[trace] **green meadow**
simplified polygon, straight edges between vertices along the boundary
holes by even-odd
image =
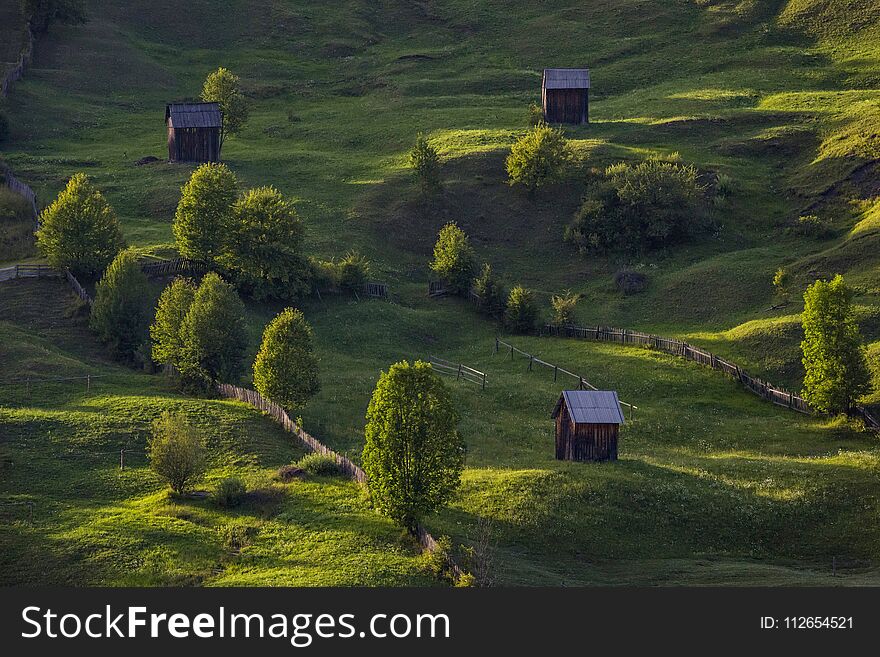
[[[876,363],[880,363],[880,195],[875,161],[880,148],[880,13],[871,0],[597,0],[547,3],[405,2],[193,1],[182,14],[172,2],[87,0],[88,23],[54,27],[38,42],[33,65],[0,106],[12,125],[0,157],[48,203],[77,170],[91,175],[121,216],[126,239],[147,254],[173,255],[171,224],[180,189],[193,167],[164,163],[135,166],[145,156],[165,157],[164,104],[197,96],[205,75],[222,64],[240,75],[253,107],[248,127],[224,146],[224,159],[245,186],[272,184],[294,199],[306,226],[308,253],[327,258],[358,249],[392,290],[389,303],[337,296],[302,300],[320,352],[322,392],[301,411],[306,430],[334,448],[359,459],[365,409],[379,372],[398,359],[437,356],[488,372],[487,390],[450,380],[468,450],[462,493],[449,509],[426,521],[429,531],[467,545],[490,519],[498,582],[508,584],[876,584],[880,557],[878,438],[835,420],[797,415],[752,397],[720,374],[646,349],[545,338],[505,338],[640,407],[623,428],[619,462],[587,465],[554,461],[551,410],[566,382],[492,351],[498,328],[461,301],[426,298],[427,262],[438,228],[452,219],[467,231],[479,255],[512,283],[533,287],[542,303],[566,288],[583,294],[577,319],[677,336],[710,348],[776,383],[800,389],[800,293],[815,278],[841,272],[856,288],[861,327]],[[238,403],[182,397],[165,377],[134,372],[108,361],[86,328],[84,314],[60,282],[20,282],[0,284],[0,495],[5,583],[411,585],[435,583],[412,541],[370,509],[362,491],[342,479],[311,479],[280,485],[271,475],[303,453],[287,435],[258,413]],[[578,207],[586,169],[675,152],[702,171],[729,176],[734,193],[713,211],[714,229],[683,246],[636,255],[583,256],[562,241],[562,231]],[[591,125],[565,129],[579,160],[571,182],[532,197],[506,184],[503,157],[527,125],[527,105],[539,99],[542,67],[591,67]],[[173,501],[137,453],[120,472],[118,449],[143,450],[149,422],[167,407],[186,409],[212,432],[212,464],[205,486],[234,473],[262,493],[234,512],[217,510],[208,500]],[[444,192],[426,205],[406,169],[406,153],[421,130],[443,157]],[[625,297],[613,286],[613,273],[626,267],[648,275],[647,291]],[[248,303],[252,358],[263,328],[281,306]],[[101,373],[86,390],[82,381],[22,385],[22,380]],[[819,237],[798,230],[802,215],[817,215],[829,228]],[[779,266],[791,271],[793,283],[784,297],[770,283]],[[254,527],[245,546],[230,545],[231,525]],[[0,265],[23,259],[12,251],[0,253]]]

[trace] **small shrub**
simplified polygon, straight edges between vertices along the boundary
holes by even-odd
[[[151,437],[148,443],[148,454],[151,466],[156,473],[168,482],[174,492],[181,495],[189,491],[195,483],[201,479],[206,470],[206,461],[203,435],[188,420],[185,415],[166,411],[153,424]]]
[[[572,158],[571,151],[561,130],[551,127],[542,121],[513,145],[506,161],[506,167],[510,185],[519,184],[524,186],[530,193],[541,187],[561,182],[565,178]]]
[[[340,466],[331,457],[315,452],[303,456],[295,465],[302,470],[311,475],[316,476],[335,476],[341,474]]]
[[[271,517],[278,514],[284,498],[284,490],[280,486],[268,485],[252,490],[246,494],[245,500],[248,505],[264,517]]]
[[[814,215],[808,215],[804,216],[800,216],[795,224],[787,230],[789,233],[795,235],[817,239],[827,239],[833,236],[834,232],[831,224]]]
[[[512,289],[508,298],[505,314],[505,323],[508,329],[517,333],[529,333],[534,331],[538,316],[537,306],[531,291],[519,285]]]
[[[614,278],[614,284],[618,290],[627,296],[643,292],[647,288],[648,282],[648,277],[644,274],[639,272],[627,270],[622,270],[615,273]]]
[[[449,536],[444,535],[436,539],[436,544],[435,549],[424,553],[424,565],[427,572],[432,576],[439,580],[454,583],[455,579],[454,574],[450,566],[452,557],[452,542]]]
[[[787,293],[791,281],[791,277],[788,271],[782,267],[781,267],[776,270],[773,279],[773,285],[779,293],[783,295]]]
[[[476,267],[475,254],[466,233],[453,222],[449,222],[441,229],[434,247],[434,258],[430,265],[431,270],[444,281],[452,293],[463,296],[470,291]]]
[[[575,294],[570,291],[566,291],[561,295],[553,295],[551,299],[551,304],[553,311],[553,323],[559,326],[567,326],[574,324],[574,310],[576,305],[581,298],[581,294]]]
[[[538,126],[543,120],[543,111],[542,106],[535,102],[531,102],[528,107],[527,112],[527,117],[528,125],[532,127]]]
[[[477,586],[477,582],[476,578],[472,573],[465,572],[455,579],[454,586],[457,588],[471,588]]]
[[[505,306],[505,291],[500,281],[493,271],[490,265],[487,263],[482,266],[481,273],[474,279],[473,286],[473,292],[479,297],[478,308],[480,312],[495,318],[499,318],[503,315]]]
[[[362,290],[368,278],[370,270],[370,263],[365,257],[355,251],[349,251],[336,265],[336,283],[341,289],[354,292]]]
[[[313,258],[310,261],[312,290],[321,293],[328,293],[334,290],[337,284],[337,270],[336,263],[331,260],[320,260]]]
[[[251,544],[258,534],[260,530],[256,526],[237,523],[230,523],[219,528],[219,532],[225,548],[232,551],[237,551]]]
[[[423,196],[428,196],[439,191],[441,187],[440,168],[440,161],[438,152],[429,142],[425,134],[419,133],[415,144],[409,153],[409,163],[420,186]]]
[[[246,486],[239,478],[232,477],[222,479],[217,485],[212,496],[213,503],[222,508],[231,508],[239,505],[244,500],[246,493]]]
[[[277,471],[276,478],[283,483],[289,483],[294,480],[304,478],[306,474],[305,470],[293,464],[288,464],[283,466]]]

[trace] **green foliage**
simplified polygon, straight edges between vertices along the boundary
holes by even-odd
[[[2,184],[2,170],[0,170],[0,261],[18,261],[27,257],[31,257],[35,254],[34,235],[34,221],[31,205],[21,196]]]
[[[370,263],[365,257],[355,251],[349,251],[336,265],[336,284],[342,289],[352,292],[356,292],[362,290],[368,278],[370,270]]]
[[[565,239],[578,247],[582,251],[635,251],[672,245],[688,239],[701,224],[707,210],[704,186],[699,181],[695,166],[652,158],[637,164],[620,163],[608,168],[598,181],[594,182],[579,211],[565,232]]]
[[[225,548],[232,551],[238,551],[245,547],[251,545],[259,533],[260,529],[256,526],[239,522],[225,524],[218,530]]]
[[[204,83],[201,97],[204,102],[218,102],[223,119],[223,127],[221,131],[221,148],[228,136],[239,134],[247,121],[249,114],[249,103],[242,93],[240,87],[240,78],[224,67],[220,67],[215,71],[209,74]]]
[[[508,329],[517,333],[532,333],[535,329],[539,314],[538,308],[532,292],[520,285],[516,285],[510,292],[507,302],[505,314],[505,324]]]
[[[71,177],[65,189],[58,195],[57,199],[42,212],[40,219],[40,227],[36,234],[38,248],[52,266],[59,268],[69,267],[74,274],[93,277],[104,271],[124,245],[117,215],[99,190],[95,188],[85,174],[78,173]]]
[[[153,423],[152,433],[147,446],[151,467],[161,477],[168,482],[173,491],[179,495],[187,493],[203,476],[207,467],[204,436],[184,415],[166,411]]]
[[[391,366],[388,371],[381,374],[367,410],[363,456],[363,466],[368,478],[368,486],[374,505],[384,514],[412,530],[421,518],[444,507],[458,489],[464,464],[465,444],[456,428],[459,418],[447,389],[428,363],[418,361],[412,365],[404,360]]]
[[[261,187],[249,191],[233,205],[223,254],[219,261],[224,267],[232,272],[239,284],[259,299],[276,298],[294,300],[310,290],[310,273],[308,263],[302,255],[303,225],[295,209],[278,190],[272,187]]]
[[[334,459],[328,456],[316,452],[312,452],[302,457],[295,465],[301,470],[313,476],[336,476],[341,474],[341,469]]]
[[[494,273],[490,264],[484,263],[479,275],[473,281],[473,292],[479,297],[478,308],[480,312],[497,319],[503,316],[506,303],[506,293],[500,280]]]
[[[184,349],[179,368],[180,373],[186,385],[206,387],[217,382],[234,383],[242,371],[243,358],[247,343],[243,304],[232,286],[222,280],[218,274],[212,272],[205,276],[195,293],[193,300],[181,326],[181,337]]]
[[[871,388],[866,351],[853,313],[852,302],[853,292],[846,284],[842,276],[837,275],[831,282],[817,281],[808,288],[804,296],[805,304],[802,320],[804,339],[801,346],[805,371],[803,397],[812,406],[822,412],[846,412],[860,397],[869,393]]]
[[[425,134],[419,133],[415,143],[409,154],[409,163],[420,186],[422,194],[426,197],[439,191],[442,186],[440,175],[440,161],[438,152],[429,142]]]
[[[643,292],[647,289],[648,283],[648,277],[643,273],[638,271],[624,270],[618,270],[613,277],[615,287],[626,296]]]
[[[796,223],[787,231],[796,235],[818,239],[827,239],[833,236],[834,232],[831,224],[815,215],[807,215],[799,217]]]
[[[151,299],[149,289],[148,280],[142,271],[135,250],[127,249],[119,253],[104,273],[97,285],[94,303],[91,311],[90,326],[116,357],[129,362],[134,361],[139,348],[147,340]]]
[[[780,294],[787,294],[789,286],[791,282],[791,276],[788,270],[782,267],[779,267],[774,274],[773,281],[773,285]]]
[[[253,366],[253,379],[257,392],[289,410],[299,408],[321,389],[318,377],[318,360],[313,351],[313,331],[300,310],[287,308],[274,318],[267,326],[264,332],[261,346]]]
[[[535,102],[531,102],[528,107],[527,112],[528,125],[532,127],[539,126],[543,121],[543,110],[540,104]]]
[[[177,249],[181,256],[212,264],[222,253],[226,237],[231,228],[232,207],[237,195],[237,177],[225,164],[207,163],[197,168],[183,187],[172,227],[176,242]]]
[[[447,223],[440,231],[434,247],[434,258],[430,265],[431,270],[443,280],[452,293],[465,296],[470,290],[476,267],[476,258],[475,253],[466,234],[454,223]]]
[[[572,158],[571,151],[561,129],[553,128],[542,121],[513,145],[510,153],[506,160],[506,168],[510,184],[521,184],[531,192],[542,187],[561,182],[567,174]]]
[[[553,317],[552,322],[559,326],[566,326],[574,324],[574,310],[582,295],[567,290],[562,295],[553,295],[551,298],[551,306],[553,310]]]
[[[217,507],[226,508],[231,508],[240,505],[247,493],[246,485],[238,477],[226,477],[218,482],[212,494],[212,500]]]
[[[185,351],[182,330],[184,320],[192,304],[197,289],[192,280],[180,277],[173,280],[162,292],[158,300],[154,322],[150,327],[150,335],[152,343],[152,358],[155,363],[167,364],[180,369]]]
[[[80,0],[20,0],[22,13],[26,18],[35,33],[45,33],[51,24],[57,22],[74,24],[86,22],[86,15],[83,4]]]

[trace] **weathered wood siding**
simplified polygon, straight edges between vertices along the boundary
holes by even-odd
[[[175,128],[168,123],[168,141],[169,161],[176,162],[218,162],[220,158],[220,128]]]
[[[602,461],[617,460],[619,426],[615,424],[576,424],[572,422],[567,409],[564,404],[556,419],[556,459],[574,461]]]
[[[589,122],[589,89],[543,89],[543,109],[544,119],[550,123],[584,124]]]

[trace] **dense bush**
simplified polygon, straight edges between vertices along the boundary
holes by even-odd
[[[158,300],[154,322],[150,328],[150,334],[152,345],[152,360],[156,363],[165,364],[180,369],[184,351],[184,343],[182,333],[182,326],[196,293],[196,287],[192,280],[185,278],[176,278],[163,290]]]
[[[505,313],[505,324],[508,330],[518,333],[531,333],[535,329],[539,314],[537,304],[531,291],[519,285],[511,290],[507,301]]]
[[[465,295],[470,291],[476,268],[476,256],[467,236],[455,223],[448,223],[440,230],[437,241],[434,247],[434,258],[430,265],[431,270],[443,280],[451,293],[461,295]]]
[[[295,465],[299,469],[311,475],[318,476],[335,476],[341,474],[341,469],[335,460],[330,457],[316,452],[312,452],[302,457]]]
[[[506,167],[510,184],[520,184],[527,188],[530,192],[547,185],[561,182],[566,176],[571,160],[571,152],[561,130],[551,127],[543,122],[541,122],[513,145],[506,161]]]
[[[223,252],[232,219],[232,207],[238,192],[238,185],[236,175],[223,164],[208,163],[200,166],[194,171],[182,190],[172,227],[176,242],[177,249],[181,256],[212,264]]]
[[[223,117],[220,147],[224,146],[227,136],[239,134],[249,117],[249,103],[241,92],[240,85],[240,78],[227,69],[221,67],[208,75],[204,83],[201,98],[205,102],[217,102]]]
[[[428,363],[418,361],[412,365],[405,361],[394,364],[380,376],[368,407],[363,460],[371,499],[379,511],[413,531],[423,516],[444,507],[458,489],[464,464],[465,444],[457,429],[459,418],[446,387]]]
[[[409,153],[409,163],[420,186],[422,194],[426,197],[440,190],[441,186],[440,171],[440,159],[437,151],[429,142],[425,135],[419,132],[415,144]]]
[[[543,120],[543,110],[540,104],[535,102],[531,102],[528,107],[527,112],[527,121],[529,126],[534,127],[538,126]]]
[[[151,301],[148,280],[142,271],[135,252],[130,248],[119,253],[104,273],[97,286],[95,300],[91,311],[90,326],[102,341],[107,345],[114,356],[128,362],[134,362],[141,346],[147,341]]]
[[[610,167],[594,181],[577,214],[565,232],[565,239],[583,251],[610,251],[615,250],[634,251],[671,245],[688,239],[704,221],[708,207],[704,187],[699,181],[696,168],[673,161],[650,159],[638,164],[621,163]]]
[[[73,176],[54,202],[42,212],[39,229],[36,234],[38,248],[52,266],[59,268],[69,267],[74,274],[94,277],[102,273],[124,246],[119,222],[116,214],[100,191],[96,189],[85,174],[79,173]]]
[[[224,545],[228,550],[237,551],[251,544],[258,534],[260,529],[256,526],[236,522],[221,526],[218,530]]]
[[[222,508],[231,508],[240,505],[244,499],[247,491],[245,485],[240,479],[233,477],[228,477],[219,481],[214,490],[212,496],[212,501],[218,506]]]
[[[787,294],[791,280],[790,273],[785,268],[781,267],[776,270],[773,279],[773,284],[777,291],[779,293],[783,295]]]
[[[176,414],[166,411],[153,423],[151,436],[148,442],[147,449],[151,467],[158,475],[167,481],[175,493],[183,494],[189,491],[203,476],[207,468],[204,439],[200,431],[182,414]]]
[[[486,262],[482,268],[480,274],[474,279],[473,286],[473,291],[479,297],[478,306],[479,311],[496,319],[503,317],[506,301],[506,293],[500,280],[494,273],[490,265]]]
[[[355,251],[350,251],[336,264],[335,271],[336,283],[340,289],[352,292],[361,291],[368,279],[370,268],[369,261],[363,256]]]
[[[827,239],[833,236],[834,231],[830,223],[821,219],[817,216],[813,215],[808,215],[804,216],[800,216],[794,225],[789,228],[788,232],[792,234],[817,239]]]
[[[582,295],[566,291],[560,295],[553,295],[551,298],[551,305],[553,312],[553,324],[560,326],[568,326],[574,324],[574,310]]]
[[[302,222],[291,203],[278,191],[272,187],[262,187],[250,190],[233,204],[219,262],[233,275],[241,287],[258,299],[275,298],[295,301],[310,290],[310,274],[308,262],[302,255],[303,227]]]
[[[614,275],[613,279],[615,287],[626,296],[643,292],[647,289],[648,283],[648,277],[643,273],[630,270],[619,270]]]
[[[265,329],[261,345],[253,367],[253,380],[256,390],[263,396],[290,410],[300,407],[321,389],[318,374],[318,360],[313,351],[313,333],[302,312],[288,307],[272,320]]]

